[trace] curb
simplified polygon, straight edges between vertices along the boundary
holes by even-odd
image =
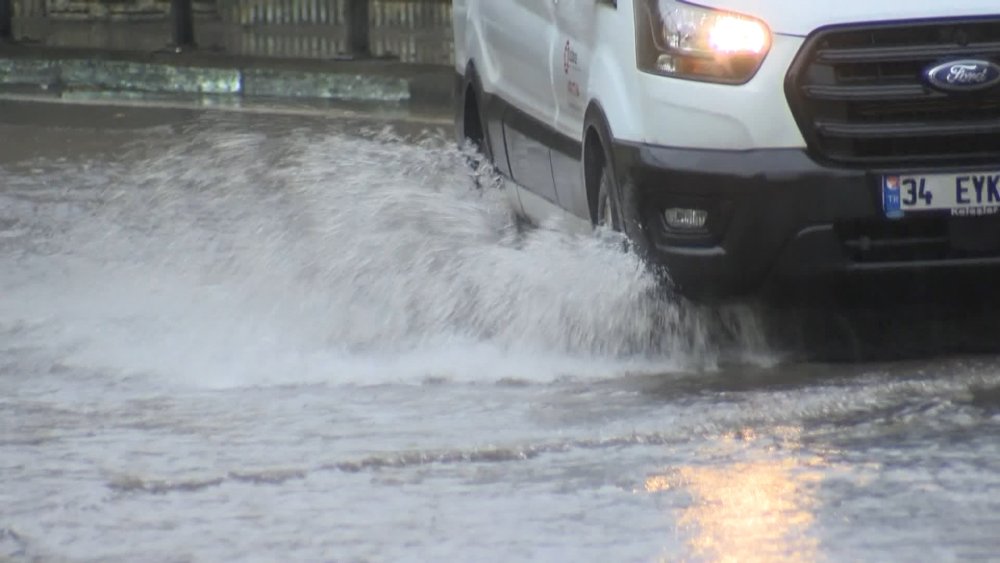
[[[409,81],[401,77],[335,73],[322,73],[302,71],[270,69],[246,69],[241,72],[242,94],[248,96],[288,97],[295,98],[315,98],[333,100],[354,101],[404,102],[412,99]]]
[[[265,67],[249,66],[237,68],[90,58],[44,58],[10,57],[0,59],[0,86],[36,86],[46,89],[94,89],[166,94],[203,95],[218,95],[347,101],[449,103],[452,95],[451,70],[446,67],[422,68],[404,73],[370,72],[346,72],[338,70],[317,70],[280,67],[281,61],[270,61]]]

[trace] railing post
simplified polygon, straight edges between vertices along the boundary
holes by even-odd
[[[172,36],[174,48],[179,51],[185,48],[190,48],[195,46],[194,35],[194,28],[192,0],[171,0]]]
[[[369,0],[347,0],[346,9],[347,41],[348,55],[354,58],[366,58],[371,55],[370,46],[369,11]]]
[[[13,15],[13,8],[12,4],[13,0],[0,0],[0,41],[11,41],[13,38],[13,27],[12,23]]]

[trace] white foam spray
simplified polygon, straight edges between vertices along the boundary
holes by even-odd
[[[407,143],[387,132],[359,137],[297,133],[271,138],[214,123],[198,125],[164,142],[162,130],[118,159],[80,164],[39,162],[33,172],[6,171],[3,212],[3,314],[60,354],[61,362],[127,374],[170,373],[174,379],[213,386],[323,382],[359,384],[441,377],[473,380],[503,378],[612,377],[628,371],[711,369],[725,356],[766,358],[755,315],[746,309],[706,310],[668,297],[636,258],[597,236],[573,236],[551,227],[520,231],[501,189],[479,189],[465,154],[437,136]]]

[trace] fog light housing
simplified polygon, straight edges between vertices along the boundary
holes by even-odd
[[[679,208],[668,208],[663,213],[664,220],[668,228],[678,231],[689,232],[695,232],[704,231],[708,217],[708,211],[701,209]]]

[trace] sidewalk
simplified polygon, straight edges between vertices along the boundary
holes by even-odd
[[[453,97],[454,71],[448,65],[403,63],[389,59],[376,59],[360,61],[296,57],[269,57],[232,54],[216,49],[192,50],[176,53],[165,48],[157,51],[142,50],[137,36],[134,50],[112,50],[93,48],[48,46],[40,43],[0,43],[0,89],[25,93],[36,89],[49,95],[79,91],[100,91],[252,98],[280,98],[302,100],[411,103],[430,106],[450,106]]]

